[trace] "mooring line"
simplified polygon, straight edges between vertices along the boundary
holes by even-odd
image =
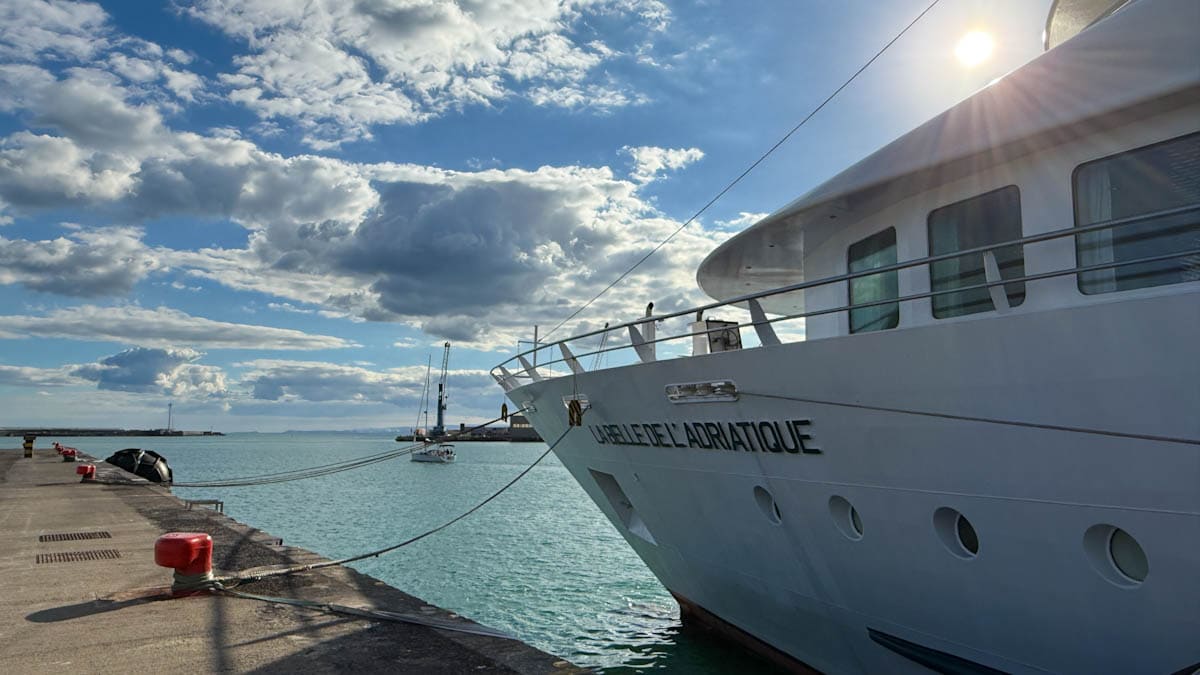
[[[940,0],[933,0],[923,10],[885,44],[846,80],[735,178],[724,186],[720,191],[672,232],[599,292],[543,335],[542,340],[548,337],[584,311],[670,242],[684,229],[696,220],[754,170],[823,109],[939,3]]]
[[[333,463],[292,470],[236,478],[180,483],[171,483],[170,487],[196,488],[243,487],[279,483],[318,477],[355,469],[390,460],[410,454],[427,444],[421,443],[414,443],[406,447],[378,454],[338,461]],[[521,413],[526,410],[522,408],[512,413],[504,414],[490,421],[446,435],[441,441],[450,441],[503,420],[512,415]]]
[[[376,550],[340,559],[248,574],[244,572],[240,575],[221,578],[216,581],[222,584],[229,583],[240,584],[273,577],[293,574],[345,564],[382,555],[399,549],[421,540],[445,529],[469,516],[504,493],[537,466],[546,456],[550,454],[567,435],[573,427],[568,426],[558,438],[532,463],[507,483],[483,500],[466,511],[444,523],[401,542]]]

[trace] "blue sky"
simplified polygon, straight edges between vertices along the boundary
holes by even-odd
[[[674,229],[827,95],[928,4],[926,0],[867,1],[463,0],[209,0],[154,3],[0,0],[0,387],[1,425],[162,426],[171,400],[179,428],[264,431],[408,426],[414,420],[428,356],[451,340],[451,422],[494,418],[503,397],[486,373],[539,325],[555,325]],[[697,262],[720,241],[1037,54],[1048,0],[944,1],[751,176],[568,329],[633,318],[648,301],[672,310],[702,301],[693,279]],[[997,45],[991,59],[968,69],[954,58],[955,42],[970,30],[988,30]]]

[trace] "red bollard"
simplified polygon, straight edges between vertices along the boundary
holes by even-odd
[[[173,593],[177,595],[189,594],[206,590],[207,583],[213,579],[212,564],[212,552],[213,544],[210,535],[203,533],[168,533],[159,537],[155,544],[155,563],[160,566],[174,568]]]
[[[77,451],[73,448],[64,448],[62,452],[63,460],[65,462],[72,462],[76,461],[76,457]]]
[[[57,454],[62,455],[64,449],[62,445],[58,442],[54,442],[53,445],[54,449],[55,449]]]
[[[77,466],[76,473],[81,476],[81,482],[90,482],[95,480],[96,470],[95,465],[89,463]]]

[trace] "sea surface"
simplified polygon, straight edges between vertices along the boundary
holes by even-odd
[[[511,489],[461,522],[398,551],[352,564],[357,569],[431,603],[505,631],[534,646],[580,665],[613,673],[650,671],[688,673],[776,673],[768,663],[703,633],[681,631],[678,606],[552,453]],[[456,463],[447,465],[410,462],[406,457],[324,477],[286,483],[232,488],[174,488],[182,499],[221,499],[229,516],[325,556],[339,558],[381,548],[438,526],[486,498],[531,464],[547,447],[541,443],[458,443]],[[77,438],[38,438],[39,448],[56,440],[101,458],[127,446],[154,450],[166,457],[178,482],[217,480],[303,468],[382,453],[403,447],[389,435],[317,433],[273,434],[246,433],[207,437]]]

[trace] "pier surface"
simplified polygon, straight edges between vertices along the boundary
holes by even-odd
[[[188,673],[211,672],[301,673],[384,672],[445,673],[579,673],[571,664],[517,641],[440,630],[412,624],[365,620],[310,609],[220,595],[149,599],[171,582],[172,571],[155,565],[153,547],[158,536],[169,531],[208,532],[214,540],[214,567],[218,575],[264,565],[303,564],[325,560],[312,552],[279,544],[279,540],[207,508],[190,509],[166,489],[98,461],[98,481],[120,484],[80,484],[73,464],[43,447],[26,459],[20,450],[0,450],[0,673],[120,672]],[[246,592],[422,615],[443,620],[471,622],[346,567],[339,566],[265,580],[242,587]]]

